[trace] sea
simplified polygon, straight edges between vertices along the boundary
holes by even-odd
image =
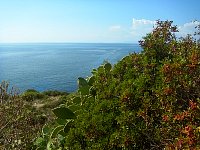
[[[104,62],[107,61],[113,65],[119,61],[124,57],[132,53],[141,51],[141,47],[137,44],[121,43],[12,43],[14,44],[8,43],[4,44],[0,44],[0,82],[4,80],[9,82],[11,86],[14,86],[22,92],[28,89],[34,89],[39,91],[52,90],[58,90],[63,91],[72,92],[77,90],[77,80],[79,76],[85,78],[92,75],[91,74],[92,69],[96,68]]]

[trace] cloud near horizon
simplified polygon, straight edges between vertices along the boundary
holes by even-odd
[[[114,24],[105,28],[88,28],[88,30],[82,30],[85,28],[65,28],[65,26],[62,26],[57,30],[52,26],[43,27],[35,25],[36,26],[30,26],[28,29],[26,25],[20,26],[15,26],[9,25],[11,26],[2,27],[3,30],[0,30],[0,42],[36,42],[40,41],[45,42],[106,42],[121,42],[136,43],[143,38],[146,34],[151,32],[156,24],[156,21],[152,20],[144,19],[137,19],[133,18],[130,25],[120,24]],[[195,25],[196,27],[200,23],[198,20],[193,22],[187,22],[183,24],[177,26],[179,31],[176,35],[179,37],[184,37],[188,34],[194,34],[195,30]]]
[[[130,32],[134,39],[134,40],[138,39],[139,40],[143,37],[148,33],[149,33],[154,29],[152,28],[156,25],[156,21],[144,19],[138,19],[138,20],[134,18],[133,17],[131,30]],[[193,35],[195,32],[196,31],[195,28],[199,23],[200,25],[200,22],[198,21],[194,21],[192,22],[188,22],[182,25],[177,26],[177,27],[179,31],[176,35],[179,37],[184,37],[188,34],[189,34]]]
[[[137,19],[133,18],[132,20],[131,35],[132,35],[134,39],[138,39],[139,40],[148,33],[152,31],[153,27],[156,23],[156,21],[149,20],[145,19]]]
[[[180,26],[178,26],[178,30],[179,30],[178,36],[182,36],[183,37],[187,35],[188,34],[194,35],[192,34],[194,34],[196,30],[195,27],[200,24],[200,22],[198,21],[194,21],[192,22],[186,23]]]

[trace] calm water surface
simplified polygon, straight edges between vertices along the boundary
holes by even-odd
[[[0,44],[0,81],[5,80],[9,81],[13,85],[17,87],[22,91],[33,88],[39,91],[50,90],[59,90],[71,92],[77,90],[77,77],[86,77],[91,75],[91,70],[97,67],[102,64],[104,60],[111,62],[113,64],[120,60],[122,58],[130,53],[141,51],[141,48],[136,44],[83,44],[74,43],[72,44],[67,43],[51,44],[33,44]]]

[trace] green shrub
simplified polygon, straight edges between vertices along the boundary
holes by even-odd
[[[44,94],[37,91],[33,89],[30,89],[26,91],[21,95],[22,99],[28,102],[35,101],[33,100],[41,99],[45,98],[45,95]]]
[[[45,91],[41,93],[48,96],[64,96],[69,94],[67,92],[63,92],[55,90],[48,90],[50,91]]]
[[[28,89],[24,92],[28,92],[39,93],[37,90],[33,89]]]
[[[173,33],[177,31],[176,27],[172,26],[172,22],[166,21],[157,21],[157,27],[140,42],[143,50],[140,54],[132,54],[126,57],[118,63],[109,71],[111,67],[100,66],[94,74],[95,81],[93,84],[93,88],[95,99],[92,99],[82,106],[81,116],[73,122],[75,127],[71,129],[66,139],[66,147],[73,149],[138,149],[187,148],[199,148],[200,144],[200,131],[199,133],[200,119],[200,49],[199,44],[189,36],[178,41]]]
[[[157,25],[154,29],[152,33],[147,34],[140,43],[143,49],[142,53],[135,53],[125,57],[113,67],[108,62],[92,71],[93,76],[87,79],[79,78],[79,87],[78,91],[79,95],[67,102],[65,108],[58,108],[60,114],[56,116],[63,125],[59,125],[52,131],[56,131],[56,137],[47,139],[46,146],[50,145],[56,149],[74,149],[72,150],[87,149],[131,149],[191,149],[200,149],[200,54],[200,44],[190,36],[178,40],[174,34],[177,30],[176,26],[172,26],[172,21],[157,21]],[[73,112],[77,116],[67,120],[68,115],[67,111]],[[62,135],[62,140],[58,137]]]

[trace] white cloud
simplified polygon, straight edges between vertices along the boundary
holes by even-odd
[[[108,41],[124,41],[137,42],[143,38],[141,37],[147,36],[145,35],[153,31],[153,27],[157,26],[156,25],[156,21],[152,20],[144,19],[137,19],[133,18],[130,26],[124,26],[116,25],[110,26],[108,31],[107,34],[105,34],[104,38]],[[177,27],[180,32],[176,33],[177,37],[185,36],[188,34],[193,34],[195,31],[195,26],[197,26],[200,22],[196,21],[197,22],[190,22],[183,24],[179,24]],[[174,22],[173,25],[176,25]]]
[[[110,26],[109,29],[109,31],[118,31],[122,28],[121,27],[120,25],[113,25],[115,26]]]
[[[144,19],[138,19],[138,20],[133,18],[132,23],[131,31],[130,32],[133,38],[133,39],[138,41],[139,40],[148,33],[149,33],[153,30],[153,26],[157,25],[156,24],[156,21]],[[192,34],[194,34],[196,30],[195,28],[199,23],[200,25],[200,22],[198,21],[193,21],[195,22],[190,22],[180,25],[177,26],[179,31],[179,32],[175,34],[179,37],[184,37],[188,34],[194,35]]]
[[[185,23],[185,24],[178,26],[179,33],[176,35],[184,37],[185,36],[188,34],[189,34],[193,35],[196,30],[195,27],[200,24],[200,22],[199,21],[195,21],[193,22]]]
[[[156,21],[144,19],[138,19],[138,20],[134,18],[133,18],[132,22],[131,33],[134,39],[137,40],[135,39],[139,40],[148,33],[152,31],[154,24],[155,26]]]
[[[133,29],[138,28],[140,26],[147,26],[151,25],[152,28],[153,26],[156,22],[157,21],[155,21],[143,19],[139,19],[139,20],[133,18],[132,23],[132,25]]]

